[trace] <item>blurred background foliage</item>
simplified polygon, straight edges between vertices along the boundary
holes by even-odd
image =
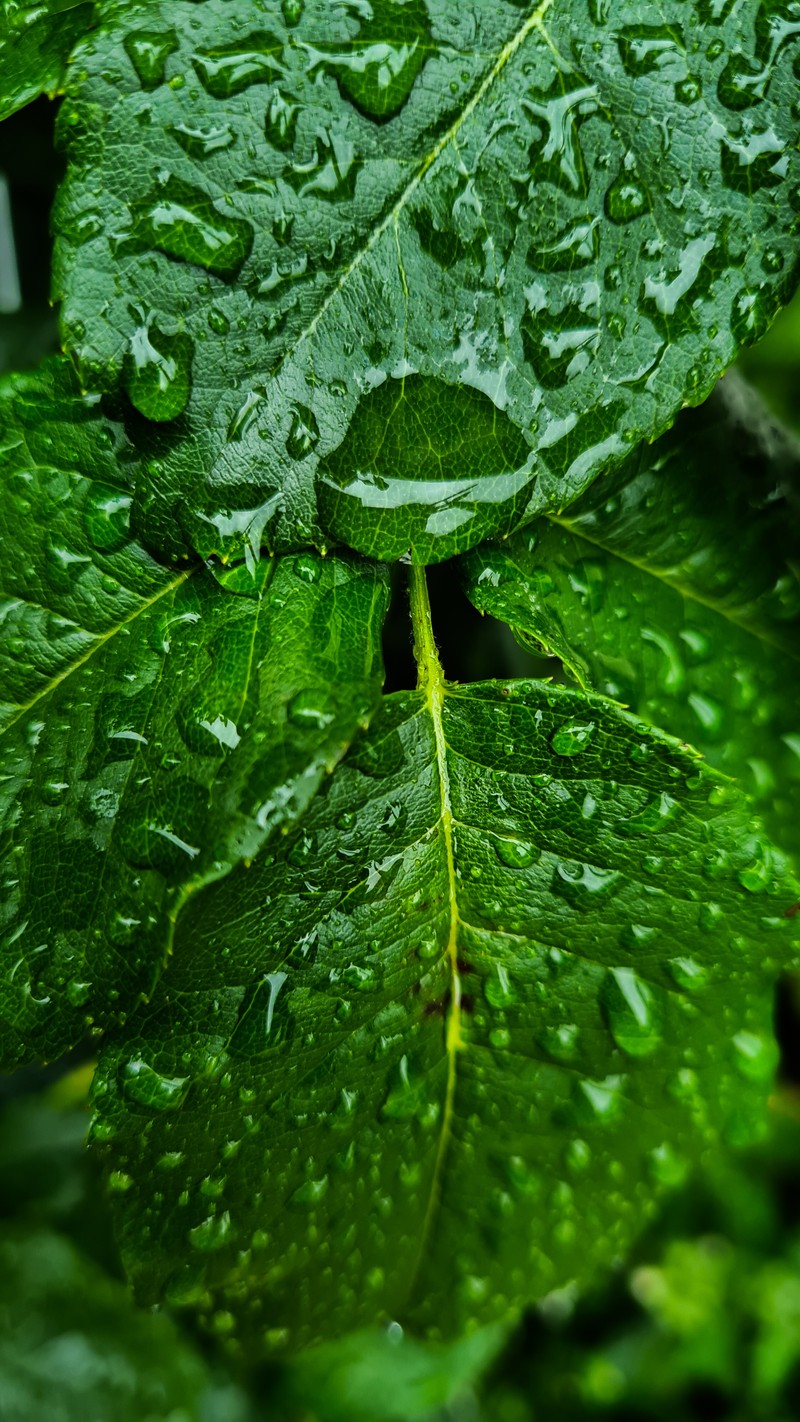
[[[775,1008],[783,1065],[764,1142],[734,1161],[710,1162],[706,1174],[678,1194],[626,1263],[582,1300],[565,1291],[543,1300],[510,1336],[491,1328],[448,1348],[427,1346],[405,1336],[398,1326],[349,1339],[246,1376],[227,1357],[224,1342],[199,1336],[165,1314],[135,1309],[124,1281],[99,1180],[84,1145],[92,1064],[89,1049],[52,1069],[27,1069],[0,1082],[0,1422],[324,1422],[633,1422],[795,1422],[800,1407],[800,988],[787,979]],[[0,132],[0,188],[4,178],[10,221],[0,218],[0,334],[0,370],[29,368],[57,346],[57,323],[49,304],[49,213],[61,166],[52,144],[53,106],[42,100],[6,122]],[[553,663],[537,661],[521,650],[507,631],[472,611],[445,565],[434,571],[432,592],[446,667],[453,680],[555,673]],[[739,364],[777,415],[800,431],[800,297]],[[404,599],[395,598],[385,637],[388,688],[410,685],[414,676]]]

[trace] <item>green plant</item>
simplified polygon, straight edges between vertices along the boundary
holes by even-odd
[[[9,1068],[98,1040],[92,1142],[104,1163],[123,1257],[140,1301],[188,1311],[250,1361],[391,1320],[437,1341],[517,1318],[527,1305],[613,1264],[697,1162],[760,1136],[777,1057],[771,1022],[774,983],[796,954],[800,722],[797,715],[799,446],[737,378],[717,379],[791,297],[799,274],[798,0],[607,3],[603,0],[340,0],[164,0],[97,4],[4,5],[0,97],[7,113],[43,91],[63,93],[56,129],[67,167],[54,206],[54,281],[65,353],[0,385],[2,762],[0,781],[3,1062]],[[540,674],[454,684],[436,646],[468,634],[434,624],[424,566],[446,561],[449,583],[548,662]],[[383,693],[381,638],[390,598],[406,596],[395,562],[407,569],[418,687]]]

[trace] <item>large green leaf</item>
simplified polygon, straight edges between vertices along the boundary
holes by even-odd
[[[781,858],[752,826],[744,799],[693,756],[605,700],[531,681],[446,686],[433,649],[422,573],[412,582],[422,689],[393,695],[288,837],[189,901],[176,925],[173,960],[150,1005],[102,1053],[96,1088],[97,1134],[118,1184],[119,1229],[126,1261],[143,1303],[161,1299],[227,1315],[248,1350],[303,1344],[387,1317],[444,1337],[502,1317],[620,1255],[665,1189],[719,1141],[740,1142],[759,1128],[777,1053],[772,1036],[772,981],[788,956],[797,888],[781,879]]]
[[[463,563],[467,590],[478,608],[508,622],[523,645],[542,647],[560,658],[579,682],[626,703],[652,723],[697,746],[711,762],[737,778],[758,803],[774,836],[795,854],[800,853],[800,586],[797,560],[800,447],[773,422],[745,385],[726,382],[702,410],[685,413],[670,434],[630,458],[613,477],[599,482],[572,507],[499,545],[474,550]]]
[[[215,575],[204,565],[168,570],[155,563],[130,534],[127,467],[133,453],[121,425],[79,395],[66,365],[57,360],[40,376],[12,378],[0,386],[0,587],[0,670],[2,674],[0,806],[3,1061],[56,1054],[117,1012],[123,1016],[152,985],[168,947],[171,913],[193,887],[258,849],[273,830],[299,814],[373,708],[381,683],[380,629],[388,592],[380,566],[308,553],[244,565]]]
[[[77,41],[84,38],[94,19],[95,5],[92,0],[2,0],[0,7],[0,119],[5,118],[44,93],[53,96],[61,84],[69,53]]]
[[[90,387],[123,384],[140,412],[167,425],[162,448],[138,489],[149,542],[164,551],[191,543],[204,554],[240,544],[255,523],[269,548],[338,539],[374,556],[436,561],[574,498],[600,473],[667,426],[683,403],[700,401],[742,344],[758,338],[796,282],[798,150],[796,58],[800,16],[797,0],[540,0],[281,0],[159,1],[122,7],[76,56],[59,126],[69,170],[57,204],[56,289],[63,300],[63,336]]]

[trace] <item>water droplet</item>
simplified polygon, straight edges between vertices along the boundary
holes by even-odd
[[[731,329],[737,342],[745,346],[761,339],[769,328],[772,314],[762,292],[749,290],[741,293],[734,299],[731,320]]]
[[[220,707],[218,698],[214,700],[213,693],[194,688],[187,699],[178,709],[176,720],[180,734],[189,748],[202,754],[221,755],[236,748],[241,740],[236,724]]]
[[[650,210],[650,201],[645,189],[627,173],[622,172],[607,191],[605,202],[605,210],[610,220],[618,225],[624,225],[640,217]]]
[[[231,127],[227,124],[201,126],[182,123],[168,127],[168,131],[191,157],[202,160],[216,153],[224,151],[235,142],[236,135]]]
[[[519,499],[531,478],[533,454],[520,433],[485,394],[469,387],[455,388],[431,377],[411,376],[387,380],[361,399],[344,441],[318,466],[317,485],[322,519],[332,535],[366,552],[374,553],[377,544],[382,558],[398,558],[413,544],[419,557],[458,528],[463,542],[469,525],[469,542],[475,542],[485,528],[503,526],[503,510],[509,527]],[[404,514],[398,526],[398,510]]]
[[[648,1170],[653,1183],[666,1189],[675,1189],[684,1184],[689,1173],[690,1167],[689,1162],[675,1152],[672,1146],[667,1142],[651,1150],[648,1157]]]
[[[253,241],[253,229],[248,221],[220,211],[202,190],[164,172],[148,196],[133,207],[134,227],[130,237],[119,238],[119,251],[144,245],[150,246],[177,260],[189,262],[222,277],[231,278],[236,276],[250,253]]]
[[[217,46],[200,51],[193,56],[192,63],[205,89],[213,98],[226,100],[255,84],[272,82],[283,73],[282,57],[283,42],[271,32],[258,31],[232,44]]]
[[[294,1206],[307,1208],[314,1207],[323,1201],[328,1191],[329,1179],[327,1175],[314,1179],[310,1179],[293,1192],[288,1203]]]
[[[180,415],[187,405],[190,393],[193,346],[191,338],[182,332],[167,336],[154,324],[142,324],[135,329],[131,336],[125,363],[125,386],[132,403],[146,418],[156,421],[169,421]]]
[[[178,39],[173,31],[161,32],[138,30],[126,35],[123,40],[124,47],[141,83],[143,90],[152,91],[164,82],[167,57],[178,49]]]
[[[517,996],[508,973],[503,965],[498,964],[494,973],[488,977],[485,983],[484,991],[487,1002],[494,1008],[501,1010],[517,1002]]]
[[[779,1049],[775,1040],[743,1029],[733,1039],[736,1068],[745,1079],[761,1084],[771,1081],[777,1068],[779,1057]]]
[[[191,1245],[196,1249],[202,1252],[214,1252],[221,1249],[235,1239],[236,1233],[232,1224],[230,1213],[226,1211],[207,1217],[202,1223],[188,1231],[188,1238]]]
[[[304,0],[281,0],[281,8],[283,17],[287,26],[294,26],[298,24],[304,12]]]
[[[321,45],[316,52],[336,78],[341,90],[357,109],[375,122],[384,122],[394,117],[407,101],[416,77],[433,48],[427,10],[424,0],[373,0],[363,11],[364,17],[357,34],[345,48]]]
[[[190,1082],[189,1077],[169,1077],[158,1072],[141,1058],[133,1058],[126,1063],[122,1071],[122,1085],[125,1095],[139,1105],[163,1111],[175,1109],[183,1103],[189,1090]]]
[[[292,1033],[293,1019],[287,1010],[287,994],[281,995],[288,978],[287,972],[277,971],[265,975],[245,993],[236,1024],[227,1047],[233,1056],[258,1059],[289,1042]]]
[[[565,899],[576,908],[589,909],[595,904],[599,905],[614,895],[622,886],[624,878],[620,871],[606,870],[589,865],[568,861],[557,864],[552,883],[553,892]]]
[[[298,460],[306,458],[315,448],[318,442],[320,434],[319,427],[313,411],[304,405],[297,405],[293,411],[289,433],[286,442],[286,447],[289,454],[293,459]]]
[[[295,725],[304,729],[322,731],[335,721],[336,707],[332,697],[323,692],[313,689],[298,692],[287,705],[287,718]]]
[[[537,1037],[538,1043],[548,1055],[557,1061],[566,1063],[574,1060],[578,1053],[580,1041],[580,1030],[576,1024],[562,1024],[545,1028]]]
[[[708,984],[708,970],[690,957],[675,957],[668,960],[667,965],[668,970],[677,984],[685,990],[692,993],[702,991]]]
[[[293,147],[299,106],[289,102],[277,88],[271,94],[265,117],[265,136],[272,146],[280,151],[286,151]]]
[[[674,822],[681,812],[680,804],[663,791],[651,800],[644,808],[628,818],[616,822],[615,829],[617,833],[626,836],[648,835],[663,832]]]
[[[98,483],[92,483],[84,507],[84,522],[88,538],[94,547],[105,553],[115,552],[123,547],[130,537],[129,521],[132,498],[129,492]]]
[[[496,854],[501,863],[512,868],[526,868],[535,862],[539,857],[539,851],[530,843],[520,839],[503,837],[495,839],[494,844]]]
[[[602,997],[603,1005],[610,1029],[617,1045],[629,1055],[636,1057],[650,1055],[659,1047],[661,1040],[660,1014],[651,988],[629,968],[610,969],[603,984]]]
[[[552,736],[551,743],[552,748],[558,755],[570,757],[581,754],[591,743],[596,729],[594,721],[584,724],[566,723]]]
[[[42,784],[40,793],[43,803],[52,807],[60,805],[64,800],[69,789],[68,781],[48,780]]]

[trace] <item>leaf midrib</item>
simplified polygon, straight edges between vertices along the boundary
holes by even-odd
[[[548,522],[635,570],[674,591],[686,601],[701,606],[758,641],[773,648],[794,661],[800,662],[800,648],[793,648],[769,633],[764,627],[739,616],[712,598],[703,596],[697,589],[669,575],[665,572],[612,546],[598,538],[594,538],[567,518],[551,512],[543,515]]]
[[[284,354],[277,369],[281,369],[307,339],[311,337],[330,306],[384,235],[397,221],[398,217],[442,153],[455,138],[463,124],[477,108],[514,55],[534,30],[542,28],[542,22],[555,0],[540,0],[539,5],[501,51],[495,63],[452,124],[422,161],[415,173],[385,217],[370,234],[366,242],[355,254],[334,285],[326,295],[319,308]]]
[[[83,667],[111,640],[164,597],[175,591],[196,572],[198,564],[181,573],[136,607],[121,621],[112,625],[105,633],[99,634],[83,655],[72,662],[51,678],[24,704],[19,707],[11,718],[0,730],[0,738],[40,702]]]

